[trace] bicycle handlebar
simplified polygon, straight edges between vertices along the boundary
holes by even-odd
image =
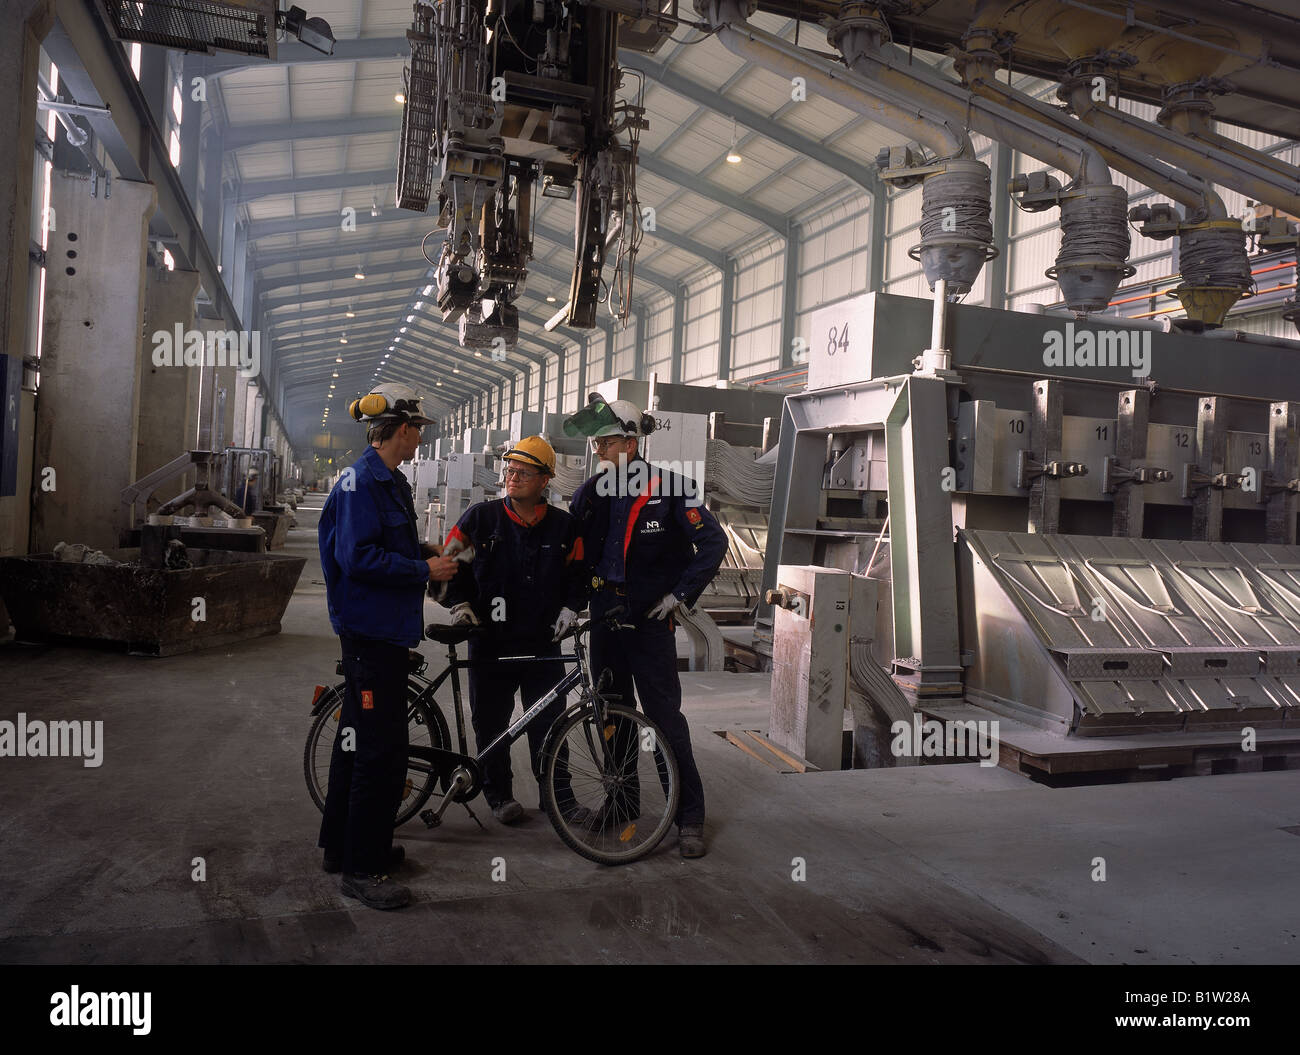
[[[623,605],[619,605],[608,612],[599,620],[591,618],[581,623],[576,623],[555,640],[560,641],[588,632],[595,623],[604,622],[613,629],[620,625],[618,621],[627,615],[627,608]]]

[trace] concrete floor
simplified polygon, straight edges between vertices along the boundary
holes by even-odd
[[[319,817],[304,788],[301,760],[313,685],[333,682],[337,647],[327,622],[315,546],[316,511],[303,508],[286,550],[310,558],[278,636],[187,656],[151,660],[91,649],[0,644],[0,718],[104,720],[104,764],[93,770],[75,759],[0,758],[0,963],[338,962],[1291,963],[1300,962],[1300,915],[1292,897],[1300,860],[1300,772],[1278,772],[1052,790],[997,768],[963,765],[799,775],[779,775],[714,735],[715,730],[766,727],[766,679],[760,675],[683,675],[686,703],[709,804],[710,854],[697,862],[681,861],[672,834],[651,859],[618,869],[602,869],[566,850],[542,815],[503,829],[475,802],[485,833],[458,807],[436,833],[415,821],[399,833],[414,863],[402,872],[418,903],[396,914],[370,911],[338,895],[337,878],[321,874],[315,840]],[[506,881],[493,882],[493,858],[506,859]],[[1106,882],[1092,881],[1095,857],[1105,858]],[[191,879],[196,856],[205,860],[206,881]],[[537,804],[524,781],[515,790],[527,807]],[[522,744],[516,744],[516,773],[527,771]],[[806,880],[792,880],[796,857],[804,860]]]

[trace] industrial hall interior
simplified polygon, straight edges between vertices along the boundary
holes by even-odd
[[[1300,7],[1278,0],[296,0],[2,0],[0,31],[0,582],[0,964],[971,964],[1225,966],[1300,964],[1300,918],[1289,912],[1300,855]]]

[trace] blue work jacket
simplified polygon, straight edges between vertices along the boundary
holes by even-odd
[[[719,522],[701,502],[694,505],[686,495],[681,477],[653,466],[647,466],[648,486],[645,493],[635,495],[621,541],[625,590],[628,606],[634,617],[645,613],[670,592],[687,605],[692,607],[716,574],[727,552],[728,539]],[[570,504],[570,512],[577,520],[588,563],[593,572],[605,553],[614,496],[601,494],[599,473],[579,486]],[[592,585],[598,588],[604,584],[594,579]]]
[[[327,498],[319,521],[318,538],[331,624],[336,634],[370,638],[414,649],[422,640],[424,588],[429,581],[429,568],[421,553],[410,484],[402,473],[388,470],[374,447],[369,447],[344,473]]]

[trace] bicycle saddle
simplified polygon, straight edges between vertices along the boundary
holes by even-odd
[[[436,624],[431,624],[426,627],[425,636],[429,639],[445,645],[454,645],[467,641],[479,628],[472,626],[456,626]]]

